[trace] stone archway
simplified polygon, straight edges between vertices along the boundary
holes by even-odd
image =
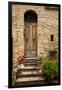
[[[27,57],[36,57],[37,55],[37,15],[34,11],[30,10],[29,10],[25,12],[24,17],[24,55]]]

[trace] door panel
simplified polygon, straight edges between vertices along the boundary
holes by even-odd
[[[25,56],[29,56],[28,57],[32,56],[36,56],[37,50],[37,32],[36,28],[37,30],[36,23],[25,23],[25,35],[24,39],[25,45]]]

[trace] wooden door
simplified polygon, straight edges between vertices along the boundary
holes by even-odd
[[[27,23],[29,22],[25,23],[24,37],[24,39],[25,45],[24,43],[25,47],[25,56],[28,57],[36,57],[37,53],[37,27],[36,23],[31,23],[33,22]]]

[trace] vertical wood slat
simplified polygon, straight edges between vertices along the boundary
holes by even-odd
[[[33,41],[33,46],[32,44],[33,48],[33,52],[35,49],[35,26],[33,26],[32,33],[33,35],[33,39],[32,37]]]
[[[33,24],[32,31],[32,35],[33,43],[32,47],[33,45],[33,51],[36,51],[36,43],[37,39],[36,41],[37,34],[36,36],[37,32],[36,34],[37,31],[36,28],[36,24],[37,23]]]
[[[26,46],[28,52],[30,47],[29,43],[30,41],[29,42],[30,38],[29,39],[30,31],[30,26],[26,26],[26,44],[27,48]]]

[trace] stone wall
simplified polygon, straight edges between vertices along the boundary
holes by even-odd
[[[51,50],[57,48],[58,48],[58,10],[49,10],[45,9],[45,6],[39,6],[25,5],[12,5],[12,30],[13,44],[13,61],[14,67],[17,63],[17,60],[18,56],[24,55],[24,13],[28,10],[32,10],[36,12],[38,17],[37,28],[37,53],[38,57],[40,54],[42,57],[46,57],[48,54],[49,50]],[[52,42],[50,41],[50,37],[52,33],[54,36],[54,41]]]

